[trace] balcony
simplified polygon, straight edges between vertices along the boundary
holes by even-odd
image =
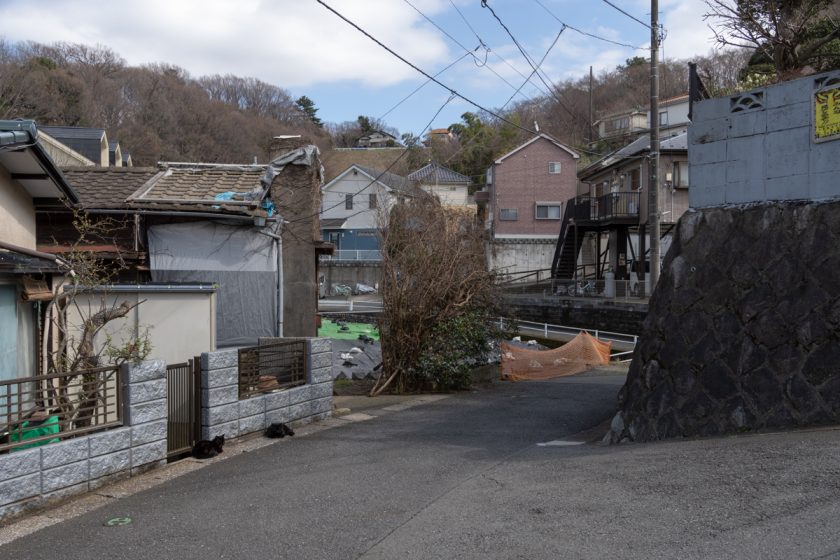
[[[585,195],[577,197],[569,202],[575,205],[572,215],[576,222],[607,222],[611,221],[630,222],[638,222],[640,209],[640,192],[618,192],[596,197]]]
[[[381,252],[378,250],[335,250],[332,255],[320,255],[319,257],[321,261],[334,261],[347,262],[370,261],[382,261]]]

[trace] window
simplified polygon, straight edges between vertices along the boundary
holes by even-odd
[[[668,125],[668,113],[669,112],[665,111],[659,113],[659,124],[660,126],[664,126]]]
[[[377,206],[377,195],[372,193],[373,194],[369,194],[369,208],[373,209],[378,207]]]
[[[562,204],[558,202],[536,202],[535,218],[538,219],[559,220],[562,216],[562,212],[561,210]]]
[[[514,209],[506,209],[502,208],[504,209],[500,209],[500,220],[505,221],[518,221],[518,209],[512,208]]]
[[[557,174],[561,173],[561,162],[549,162],[549,174]]]
[[[676,188],[689,188],[689,176],[688,161],[679,161],[673,163],[673,186]]]
[[[353,208],[353,195],[351,194],[345,194],[345,209],[350,210],[354,209]]]

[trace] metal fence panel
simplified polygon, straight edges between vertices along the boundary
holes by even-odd
[[[298,386],[306,384],[308,364],[305,340],[266,341],[257,346],[239,349],[238,359],[239,369],[239,399],[245,399],[254,394],[269,392],[273,390]]]

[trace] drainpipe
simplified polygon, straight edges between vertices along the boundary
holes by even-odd
[[[282,256],[282,237],[275,233],[261,230],[259,233],[270,237],[274,240],[277,262],[277,296],[278,306],[276,331],[278,339],[283,337],[284,307],[284,289],[283,291],[284,278]],[[277,230],[279,231],[282,226],[283,220],[278,220]]]

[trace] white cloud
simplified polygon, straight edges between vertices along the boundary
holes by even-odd
[[[33,40],[46,43],[61,41],[108,45],[125,57],[130,64],[165,61],[185,68],[193,75],[224,73],[252,76],[293,88],[346,80],[357,80],[369,85],[389,85],[416,76],[416,72],[316,2],[243,0],[133,0],[122,2],[97,2],[86,0],[42,1],[13,0],[0,3],[0,17],[8,40]],[[329,0],[331,6],[407,59],[423,68],[443,59],[453,58],[441,35],[424,23],[419,14],[403,2],[361,2],[350,0]],[[416,0],[418,8],[431,15],[449,6],[444,0]]]
[[[707,12],[708,8],[705,3],[699,0],[663,0],[661,8],[664,13],[662,17],[662,23],[667,33],[665,46],[667,58],[687,59],[697,55],[707,54],[714,46],[712,40],[713,35],[703,18],[703,14]]]

